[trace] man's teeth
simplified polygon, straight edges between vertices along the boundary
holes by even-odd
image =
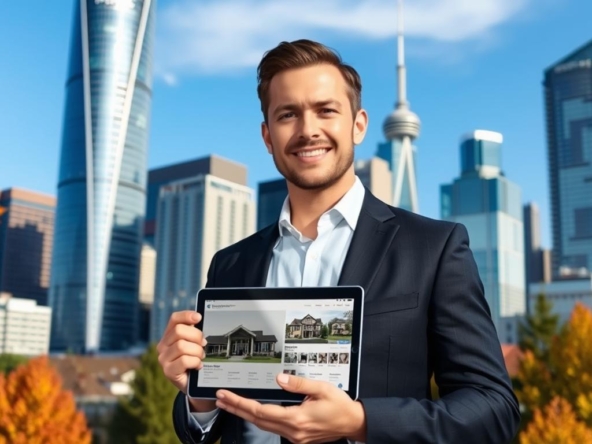
[[[329,149],[316,149],[318,150],[306,151],[302,151],[297,153],[297,156],[302,157],[310,157],[319,156],[326,153]]]

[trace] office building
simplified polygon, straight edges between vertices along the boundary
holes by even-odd
[[[554,279],[564,277],[588,277],[592,271],[592,40],[547,69],[544,74],[544,84],[548,153],[548,162],[551,209],[552,241],[553,245],[552,258]]]
[[[568,320],[576,303],[581,303],[592,309],[592,277],[586,277],[584,278],[574,278],[558,280],[550,282],[530,283],[529,296],[529,306],[534,307],[538,295],[543,294],[553,305],[553,312],[559,315],[561,324]]]
[[[367,160],[357,160],[354,164],[356,174],[360,179],[364,186],[370,190],[372,194],[387,204],[392,206],[392,175],[390,171],[388,162],[378,157],[374,157]]]
[[[148,174],[148,187],[144,238],[146,242],[154,246],[156,229],[157,209],[160,187],[173,182],[181,180],[208,174],[233,182],[240,185],[247,186],[247,168],[243,165],[216,155],[211,155],[201,158],[162,167],[151,169]]]
[[[419,205],[416,175],[416,148],[413,142],[418,137],[420,129],[420,121],[417,115],[411,111],[407,99],[406,85],[407,81],[405,64],[402,7],[399,7],[398,14],[399,21],[398,30],[398,60],[397,67],[398,87],[398,100],[395,106],[395,110],[386,118],[383,124],[383,132],[387,141],[378,145],[377,156],[387,161],[392,175],[392,205],[414,212],[419,212]]]
[[[157,212],[157,228],[156,235],[157,265],[155,294],[151,322],[151,338],[154,342],[160,339],[172,313],[179,310],[195,309],[197,291],[204,287],[207,281],[207,273],[212,258],[217,251],[255,233],[255,212],[254,191],[246,186],[208,174],[161,186]]]
[[[504,176],[501,169],[501,149],[503,138],[500,133],[478,130],[464,136],[461,140],[460,150],[461,158],[461,174],[453,183],[441,186],[441,213],[442,219],[461,223],[466,226],[470,239],[470,245],[474,255],[484,287],[485,294],[500,340],[506,342],[501,326],[502,318],[525,314],[526,309],[524,259],[524,241],[521,196],[520,188]]]
[[[40,305],[47,305],[47,297],[50,280],[51,260],[54,232],[55,205],[56,199],[52,196],[17,188],[10,188],[0,192],[0,292],[10,293],[16,298],[34,299]]]
[[[551,256],[550,251],[542,248],[540,238],[540,218],[538,205],[534,201],[523,206],[524,240],[525,274],[525,286],[527,293],[527,312],[530,312],[528,289],[531,283],[547,282],[551,282]]]
[[[5,353],[32,356],[47,354],[49,349],[51,314],[51,308],[44,306],[39,306],[35,300],[16,298],[8,293],[0,293],[0,354]]]
[[[139,295],[139,343],[148,343],[150,331],[150,320],[152,307],[154,299],[154,294],[156,274],[157,252],[150,244],[146,243],[142,246],[141,257]]]
[[[51,348],[56,351],[91,352],[106,350],[125,350],[136,343],[138,327],[138,282],[146,197],[147,157],[150,119],[155,1],[149,0],[119,1],[80,1],[75,2],[65,100],[54,249],[49,303],[53,309]]]

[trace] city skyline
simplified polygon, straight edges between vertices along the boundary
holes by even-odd
[[[550,247],[550,226],[542,83],[544,70],[591,38],[582,18],[592,6],[582,1],[561,6],[547,2],[534,13],[528,1],[523,8],[504,13],[497,23],[485,25],[469,36],[430,35],[412,2],[406,6],[408,19],[407,60],[409,75],[409,94],[413,108],[422,118],[422,133],[418,140],[418,184],[422,214],[439,219],[438,186],[451,180],[458,169],[455,154],[459,135],[482,126],[503,133],[505,138],[504,165],[508,175],[519,178],[525,201],[535,201],[540,205],[544,247]],[[6,98],[0,109],[6,119],[1,123],[0,142],[5,169],[1,167],[0,188],[19,187],[56,195],[56,188],[64,91],[63,87],[72,4],[41,5],[33,18],[26,6],[13,2],[0,6],[0,17],[14,17],[14,24],[25,16],[37,30],[49,36],[41,52],[32,49],[39,43],[24,30],[18,29],[10,23],[0,31],[9,69],[0,73],[0,88]],[[259,137],[260,112],[254,89],[255,65],[262,52],[240,66],[227,67],[222,61],[214,71],[179,68],[175,79],[160,72],[155,80],[149,160],[150,169],[214,153],[247,165],[249,169],[249,186],[255,189],[258,182],[279,177]],[[370,129],[365,142],[355,150],[357,159],[370,159],[382,138],[381,120],[392,110],[396,75],[395,20],[376,25],[382,34],[375,36],[344,19],[343,26],[351,26],[356,39],[346,37],[342,30],[327,25],[309,29],[300,26],[286,33],[285,38],[309,37],[328,43],[361,72],[364,88],[363,104],[370,114]],[[162,44],[166,44],[173,12],[186,6],[183,2],[165,0],[158,3],[158,11],[163,17],[160,26],[157,19],[157,65],[164,60]],[[22,151],[35,160],[23,171]],[[531,51],[534,39],[546,51]],[[32,61],[45,67],[43,71],[31,69]],[[548,34],[548,28],[560,28],[563,32]],[[22,90],[30,91],[30,95],[14,94]],[[23,125],[38,129],[22,131]]]

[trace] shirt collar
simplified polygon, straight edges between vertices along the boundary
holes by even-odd
[[[342,198],[338,201],[336,205],[322,215],[329,214],[336,211],[348,224],[352,230],[355,230],[364,201],[365,189],[360,179],[356,175],[354,184]],[[291,217],[289,201],[289,197],[285,198],[281,211],[278,223],[280,236],[284,236],[284,228],[292,231],[296,231],[291,224]]]

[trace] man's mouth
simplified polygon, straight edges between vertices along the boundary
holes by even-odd
[[[299,157],[313,157],[320,156],[326,153],[331,149],[328,148],[319,148],[319,149],[300,151],[296,152],[295,155]]]

